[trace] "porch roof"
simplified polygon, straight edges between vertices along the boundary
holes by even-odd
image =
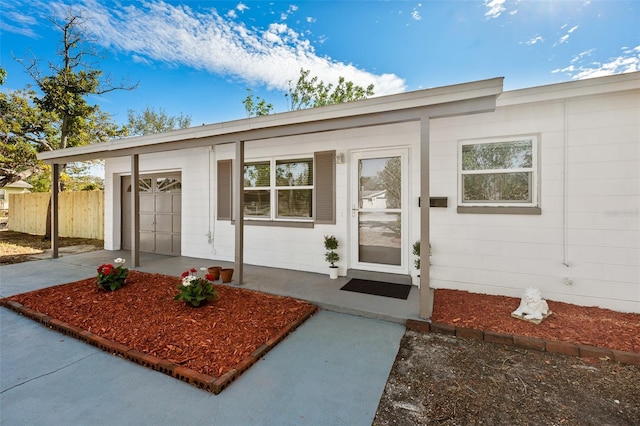
[[[115,140],[103,143],[39,153],[37,157],[49,164],[63,164],[68,162],[142,154],[229,143],[251,141],[279,137],[421,120],[421,118],[434,118],[482,112],[493,110],[497,96],[503,92],[503,77],[372,98],[360,101],[283,113],[205,125],[162,133]]]

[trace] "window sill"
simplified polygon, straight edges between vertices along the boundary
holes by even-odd
[[[243,224],[250,226],[261,226],[274,227],[297,228],[314,228],[314,222],[290,221],[283,221],[261,220],[253,220],[245,219]],[[235,225],[236,221],[234,219],[230,224]]]
[[[457,206],[457,213],[468,214],[504,214],[527,215],[541,215],[541,207],[531,207],[499,206]]]

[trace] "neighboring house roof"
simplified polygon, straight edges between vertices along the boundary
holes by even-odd
[[[386,190],[378,190],[374,191],[368,190],[366,190],[361,192],[363,200],[364,199],[371,199],[375,198],[386,197]]]
[[[8,188],[25,189],[31,189],[34,187],[28,183],[24,181],[20,180],[7,185],[6,184],[4,188]]]

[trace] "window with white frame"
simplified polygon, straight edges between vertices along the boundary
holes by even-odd
[[[312,220],[313,216],[313,158],[280,159],[273,159],[261,161],[246,162],[244,168],[244,216],[248,219],[287,220]]]
[[[519,136],[510,138],[485,140],[468,140],[459,142],[459,206],[504,206],[537,207],[537,200],[538,141],[536,136]]]

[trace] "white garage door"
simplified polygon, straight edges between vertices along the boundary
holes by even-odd
[[[162,173],[164,174],[141,175],[139,182],[140,212],[140,252],[180,256],[181,252],[181,173]],[[131,177],[122,177],[122,240],[124,249],[131,249]]]

